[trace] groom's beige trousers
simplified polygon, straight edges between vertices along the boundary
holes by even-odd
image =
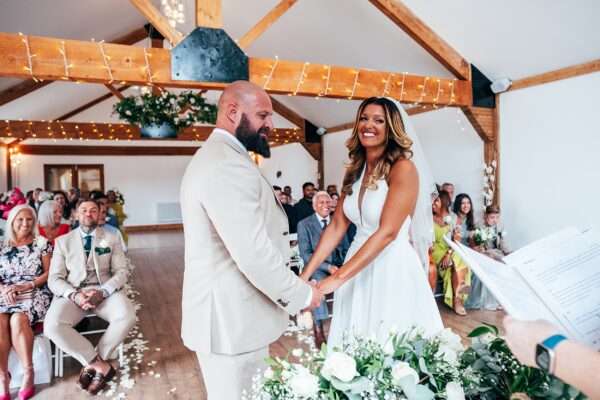
[[[62,297],[54,297],[44,321],[44,334],[61,349],[75,358],[83,365],[87,365],[98,355],[105,360],[109,359],[112,353],[126,337],[131,328],[135,325],[136,318],[135,309],[124,293],[120,292],[115,292],[101,303],[95,310],[85,311],[80,308],[70,300]],[[97,352],[91,342],[72,327],[92,312],[110,324],[97,345]]]
[[[234,355],[230,355],[196,352],[202,372],[207,393],[207,400],[237,400],[241,399],[242,391],[250,392],[252,385],[252,377],[257,374],[257,370],[264,370],[266,367],[264,360],[269,355],[267,346],[256,351]]]

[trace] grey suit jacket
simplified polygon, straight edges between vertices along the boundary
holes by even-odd
[[[322,232],[322,228],[320,223],[314,213],[299,222],[297,228],[298,238],[298,242],[300,253],[305,265],[308,263],[314,252],[320,239]],[[339,260],[334,260],[334,253],[328,256],[325,260],[313,274],[313,278],[319,280],[325,276],[329,275],[329,268],[337,262],[338,264],[343,262],[349,247],[349,243],[345,234],[344,237],[336,249],[338,253]]]
[[[86,265],[93,264],[97,274],[100,284],[106,286],[112,292],[120,289],[127,281],[129,274],[129,263],[122,249],[120,238],[115,234],[98,227],[92,242],[92,250],[86,260],[81,235],[79,229],[75,229],[55,240],[55,245],[51,261],[48,279],[48,286],[55,295],[66,297],[77,289],[85,279],[87,275]],[[99,248],[109,248],[110,252],[101,255],[95,250]]]
[[[181,203],[185,241],[185,267],[182,306],[182,337],[185,345],[195,351],[225,354],[238,354],[256,350],[278,339],[287,326],[290,314],[297,314],[304,306],[311,293],[311,287],[295,276],[288,266],[290,251],[287,217],[276,197],[269,182],[264,178],[243,147],[219,133],[213,132],[202,148],[198,150],[187,167],[181,186]]]

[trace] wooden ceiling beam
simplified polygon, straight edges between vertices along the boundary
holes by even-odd
[[[178,44],[183,39],[183,35],[173,27],[169,23],[166,17],[152,4],[150,0],[130,0],[131,3],[162,35],[174,45]]]
[[[20,154],[37,155],[66,155],[89,156],[192,156],[200,146],[127,146],[105,145],[101,146],[95,145],[37,145],[25,144],[18,147]]]
[[[330,134],[328,133],[334,133],[343,131],[353,129],[355,122],[353,121],[341,124],[327,128],[326,134]]]
[[[151,84],[167,87],[177,87],[197,89],[223,89],[226,83],[171,80],[170,53],[167,49],[145,49],[139,47],[97,43],[30,36],[24,37],[14,34],[0,33],[0,76],[57,80],[105,83],[119,82],[132,85],[146,85]],[[271,59],[250,58],[249,63],[249,80],[265,88],[269,93],[336,98],[359,99],[384,95],[393,97],[404,103],[414,103],[462,106],[472,105],[472,87],[468,81],[380,71],[366,70],[337,66]],[[65,75],[65,62],[60,51],[63,41],[68,55],[69,75]],[[28,58],[25,44],[26,40],[34,56],[31,60],[33,71],[28,71]],[[103,57],[102,50],[107,57]]]
[[[130,86],[124,86],[120,88],[116,88],[111,84],[105,84],[105,88],[106,86],[112,94],[120,100],[124,99],[124,95],[120,92],[122,91],[129,87]]]
[[[239,48],[246,49],[285,13],[289,9],[298,1],[296,0],[282,0],[238,41]]]
[[[223,27],[222,10],[222,0],[196,0],[196,26],[219,29]]]
[[[447,43],[419,18],[407,7],[398,0],[368,0],[414,40],[431,55],[443,65],[459,79],[466,80],[471,80],[471,75],[470,64],[454,49]]]
[[[0,92],[0,106],[8,103],[45,86],[53,82],[52,80],[44,81],[35,81],[30,79],[26,81],[22,82]],[[148,33],[143,26],[124,35],[111,40],[110,43],[126,45],[132,45],[148,37]]]
[[[299,128],[304,129],[305,123],[305,118],[304,118],[294,111],[276,99],[271,96],[271,100],[274,111],[288,121],[295,125]]]
[[[477,133],[484,142],[485,143],[494,142],[496,137],[496,118],[497,114],[495,109],[491,108],[475,107],[463,107],[462,109],[465,115]]]
[[[123,96],[120,92],[125,90],[129,88],[129,85],[125,85],[120,87],[116,90],[111,84],[104,84],[108,87],[110,86],[113,90],[110,90],[110,92],[95,99],[81,106],[62,115],[55,120],[59,121],[63,121],[72,117],[100,103],[110,98],[114,95],[113,89],[120,97],[118,98],[123,98]]]
[[[514,81],[508,91],[513,91],[556,81],[575,77],[600,71],[600,58],[589,62],[568,67],[540,74],[528,77]]]
[[[81,140],[121,141],[138,140],[153,140],[151,139],[141,139],[139,127],[123,123],[97,123],[50,121],[30,121],[0,120],[0,137],[23,139]],[[269,134],[269,139],[272,144],[283,144],[297,142],[303,142],[304,134],[302,130],[298,129],[276,128]],[[181,131],[178,135],[177,140],[190,141],[202,141],[206,140],[215,126],[192,126]]]

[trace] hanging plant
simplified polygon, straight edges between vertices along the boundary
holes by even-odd
[[[216,122],[217,106],[206,102],[205,98],[199,93],[188,91],[177,94],[166,91],[156,95],[148,91],[136,96],[127,96],[115,104],[113,108],[113,114],[117,114],[119,118],[141,128],[167,126],[177,131],[198,123],[214,124]]]

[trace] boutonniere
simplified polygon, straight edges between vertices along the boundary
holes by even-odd
[[[98,246],[95,247],[95,252],[99,255],[107,254],[111,252],[111,250],[108,243],[105,239],[102,239],[98,245]]]

